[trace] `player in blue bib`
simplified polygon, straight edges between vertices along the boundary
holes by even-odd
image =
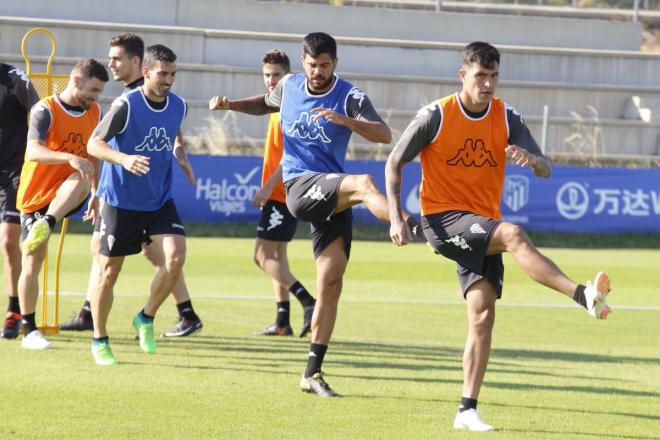
[[[374,109],[368,97],[360,90],[334,74],[337,65],[336,42],[331,36],[323,33],[311,33],[304,38],[302,61],[304,73],[286,75],[272,92],[240,100],[230,100],[226,97],[212,97],[209,103],[210,110],[232,110],[254,115],[260,115],[280,111],[284,150],[281,164],[286,192],[286,203],[289,210],[296,218],[311,222],[311,232],[317,271],[318,298],[312,321],[312,335],[307,366],[300,383],[301,390],[325,397],[335,397],[339,395],[328,386],[321,373],[321,366],[334,328],[344,272],[349,258],[352,236],[352,206],[363,203],[377,218],[389,222],[387,202],[370,175],[350,175],[345,173],[344,163],[350,138],[354,131],[371,142],[390,143],[392,133]],[[404,213],[412,228],[418,226],[415,219]]]
[[[89,153],[103,162],[97,195],[104,201],[101,222],[100,271],[99,286],[92,299],[92,310],[94,327],[93,356],[98,365],[111,365],[117,362],[110,348],[106,327],[113,296],[113,288],[122,266],[125,256],[139,253],[145,236],[165,254],[165,263],[155,275],[146,305],[134,318],[133,326],[138,333],[140,348],[147,353],[154,353],[156,349],[153,321],[157,310],[176,284],[181,275],[186,249],[184,229],[172,197],[172,164],[175,139],[186,113],[185,100],[169,92],[176,75],[176,54],[163,45],[153,45],[146,49],[143,65],[144,85],[116,99],[96,129],[89,144]]]

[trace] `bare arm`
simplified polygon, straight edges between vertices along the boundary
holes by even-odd
[[[278,108],[269,107],[266,103],[265,95],[258,95],[253,97],[236,100],[230,100],[226,97],[215,96],[210,99],[209,104],[209,110],[230,110],[252,115],[264,115],[278,111]]]
[[[262,188],[256,193],[251,203],[256,207],[262,207],[270,196],[274,188],[278,183],[282,182],[282,168],[280,165],[273,174],[269,178]]]
[[[195,178],[194,171],[190,162],[188,158],[186,149],[185,148],[182,135],[180,131],[179,131],[176,136],[174,149],[173,154],[178,164],[186,176],[188,180],[191,184],[195,184]]]

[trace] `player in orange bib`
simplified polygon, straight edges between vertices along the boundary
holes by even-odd
[[[279,113],[271,113],[269,121],[265,149],[261,183],[262,187],[252,200],[253,205],[262,209],[258,226],[254,254],[254,262],[265,272],[271,276],[276,299],[276,323],[254,333],[260,336],[291,336],[293,332],[290,322],[290,310],[289,291],[295,296],[303,307],[303,324],[299,337],[305,336],[311,330],[311,320],[314,312],[315,300],[301,283],[294,276],[288,267],[287,248],[296,231],[297,221],[287,208],[285,192],[280,163],[283,152],[283,137],[280,125]],[[270,91],[274,90],[279,81],[290,72],[290,62],[288,56],[282,51],[274,49],[265,54],[262,60],[262,72],[266,88]]]
[[[537,177],[548,178],[552,167],[532,137],[521,116],[515,109],[494,96],[499,76],[499,51],[489,43],[475,42],[465,46],[460,76],[463,90],[432,103],[421,109],[406,129],[388,159],[386,166],[386,183],[391,222],[390,237],[396,246],[406,245],[412,238],[401,214],[400,197],[401,168],[420,154],[422,173],[420,192],[423,231],[430,245],[440,254],[457,262],[457,272],[468,311],[468,333],[463,359],[463,394],[453,428],[485,431],[495,429],[482,420],[477,411],[477,400],[489,358],[496,300],[501,297],[504,271],[501,253],[509,251],[516,262],[532,279],[573,299],[597,319],[605,319],[610,311],[605,299],[610,289],[609,277],[603,272],[598,273],[593,284],[581,285],[572,281],[551,261],[536,249],[521,227],[501,220],[500,210],[507,154],[516,165],[531,167]]]
[[[95,165],[87,155],[87,141],[100,119],[101,112],[97,100],[109,78],[103,65],[92,59],[84,59],[76,64],[70,73],[68,85],[59,95],[46,97],[33,107],[29,125],[26,159],[22,169],[17,197],[17,207],[21,214],[21,227],[24,238],[23,246],[22,269],[18,285],[24,335],[21,347],[29,349],[43,349],[52,347],[35,326],[35,309],[38,293],[38,277],[47,249],[46,243],[56,223],[81,208],[94,183]],[[89,209],[84,219],[89,217]]]

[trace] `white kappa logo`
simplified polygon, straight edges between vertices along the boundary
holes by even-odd
[[[275,228],[283,223],[284,216],[279,212],[275,206],[274,207],[273,205],[271,214],[269,220],[269,226],[266,231],[269,231]]]
[[[326,135],[323,126],[319,125],[319,120],[314,121],[311,115],[306,112],[302,112],[297,120],[293,123],[291,127],[286,133],[290,135],[301,139],[320,140],[324,143],[330,143],[331,141]]]
[[[322,193],[321,188],[319,185],[313,185],[303,196],[303,198],[310,198],[313,200],[322,200],[327,201],[324,194]]]
[[[472,250],[472,249],[467,243],[464,238],[460,237],[459,235],[455,235],[455,236],[449,238],[445,240],[446,243],[450,243],[465,250],[466,249]]]
[[[162,127],[151,127],[148,135],[144,139],[141,144],[135,147],[135,151],[153,151],[172,150],[172,146],[169,138],[164,128]]]

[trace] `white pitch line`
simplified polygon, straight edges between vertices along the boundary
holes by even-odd
[[[345,302],[368,303],[382,303],[405,304],[418,305],[422,304],[435,305],[465,305],[464,301],[454,300],[418,300],[396,299],[363,299],[346,297],[340,301]],[[230,294],[194,293],[191,297],[193,300],[198,299],[219,299],[262,300],[273,301],[273,296]],[[498,307],[541,308],[562,309],[579,308],[578,304],[559,304],[537,303],[514,303],[503,301],[498,301]],[[624,305],[610,304],[614,311],[619,310],[647,311],[654,312],[660,311],[660,306]],[[75,296],[79,297],[86,296],[84,292],[61,291],[60,296]],[[115,296],[122,297],[142,297],[146,298],[146,294],[132,293],[125,293],[115,293]],[[49,295],[54,294],[50,290]]]

